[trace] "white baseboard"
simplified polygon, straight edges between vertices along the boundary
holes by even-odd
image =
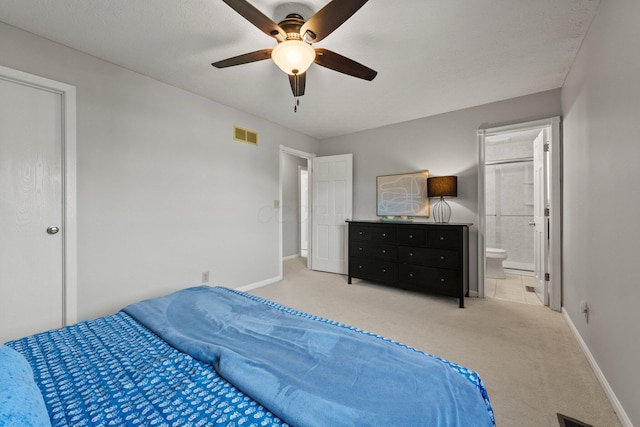
[[[568,314],[564,306],[562,309],[562,313],[576,339],[587,359],[613,407],[616,414],[624,427],[633,427],[631,421],[614,392],[592,354]]]
[[[268,279],[262,281],[247,285],[235,289],[237,290],[245,292],[254,289],[265,286],[269,284],[277,282],[283,279],[283,277],[281,276],[276,276],[276,277]]]
[[[288,256],[282,258],[283,261],[285,261],[293,259],[300,257],[300,254],[296,254]]]

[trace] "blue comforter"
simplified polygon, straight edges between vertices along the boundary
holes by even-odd
[[[495,426],[487,394],[477,374],[450,362],[360,330],[313,316],[246,294],[224,288],[202,286],[187,289],[165,296],[130,305],[123,310],[153,331],[173,346],[199,360],[212,365],[220,375],[289,424],[300,426],[354,426],[358,425],[395,426]]]

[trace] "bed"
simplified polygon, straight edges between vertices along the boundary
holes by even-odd
[[[457,364],[353,327],[301,312],[249,294],[221,287],[198,286],[133,304],[114,314],[9,342],[0,348],[0,425],[106,426],[117,425],[148,426],[357,426],[361,425],[472,426],[495,426],[495,420],[485,387],[476,373]]]

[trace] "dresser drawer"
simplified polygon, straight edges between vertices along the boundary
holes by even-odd
[[[408,228],[399,228],[396,233],[396,240],[398,244],[405,245],[420,246],[424,246],[426,241],[426,235],[425,230]]]
[[[398,262],[421,265],[430,267],[454,269],[459,268],[459,255],[457,251],[451,250],[426,248],[404,247],[398,247]]]
[[[433,248],[455,249],[458,248],[459,242],[459,232],[455,230],[428,230],[426,234],[427,236],[427,241],[426,243],[428,247]]]
[[[381,226],[366,226],[351,224],[349,228],[349,236],[350,240],[361,240],[383,242],[395,242],[396,231],[394,228]]]
[[[378,261],[360,257],[349,257],[349,270],[350,276],[358,278],[390,283],[396,282],[398,278],[398,266],[396,262]]]
[[[433,268],[429,267],[405,264],[399,266],[399,283],[405,284],[414,289],[437,293],[445,295],[458,296],[460,292],[461,277],[459,271],[455,270]]]
[[[368,241],[360,241],[356,240],[350,242],[349,251],[350,256],[364,257],[368,257],[380,260],[393,261],[393,262],[397,261],[397,246],[390,244],[380,243]]]

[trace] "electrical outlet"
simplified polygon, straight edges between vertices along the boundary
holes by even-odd
[[[202,273],[202,282],[205,283],[209,282],[209,277],[210,279],[209,272],[207,271]]]

